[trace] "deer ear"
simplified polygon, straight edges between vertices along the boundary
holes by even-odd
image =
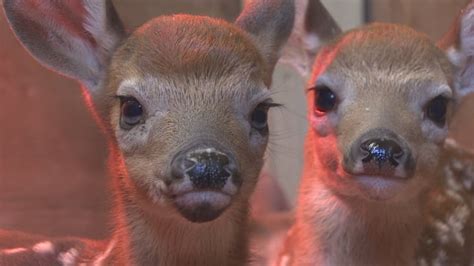
[[[104,77],[107,64],[113,52],[125,34],[124,29],[111,1],[107,0],[69,0],[65,1],[49,0],[4,0],[3,6],[8,20],[13,30],[20,41],[31,54],[43,65],[64,75],[78,80],[82,83],[92,92],[98,91],[100,82]]]
[[[339,26],[320,1],[321,0],[296,0],[296,17],[293,31],[283,52],[281,61],[290,64],[298,70],[303,77],[307,77],[311,72],[312,66],[318,51],[325,43],[331,40],[342,32]]]
[[[282,47],[286,42],[293,28],[295,8],[293,0],[247,0],[245,7],[241,14],[237,19],[235,24],[247,32],[251,34],[257,47],[263,55],[267,63],[272,71],[280,55],[280,51]]]
[[[460,14],[456,19],[454,24],[446,35],[439,41],[439,46],[446,51],[449,59],[455,67],[454,81],[455,95],[456,99],[459,100],[467,94],[474,92],[474,0],[467,7],[460,12]]]

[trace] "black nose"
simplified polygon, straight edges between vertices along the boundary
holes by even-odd
[[[182,156],[178,156],[173,164],[173,175],[177,178],[189,177],[195,189],[222,189],[225,185],[229,178],[236,176],[236,170],[233,162],[230,157],[225,154],[214,149],[197,149],[199,150],[192,151]]]
[[[409,177],[413,175],[415,169],[416,163],[412,156],[411,150],[409,144],[400,136],[391,130],[383,128],[376,128],[368,131],[357,139],[348,151],[349,151],[344,157],[343,166],[345,170],[352,174],[365,175],[373,175],[391,177]]]
[[[363,154],[362,162],[365,164],[369,163],[374,162],[381,168],[383,164],[388,163],[394,167],[397,167],[400,163],[400,161],[403,157],[404,153],[402,148],[395,140],[391,139],[381,138],[376,139],[370,139],[366,141],[361,144],[360,148]]]

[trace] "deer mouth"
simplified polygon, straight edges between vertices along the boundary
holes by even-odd
[[[354,180],[355,182],[364,184],[369,186],[380,187],[388,186],[398,184],[403,184],[407,182],[410,178],[402,176],[392,175],[384,175],[362,174],[352,174],[345,171],[342,175],[343,177]]]
[[[385,174],[381,172],[377,174],[371,172],[367,173],[353,173],[343,169],[341,176],[359,182],[369,185],[374,185],[375,187],[393,184],[402,184],[407,182],[411,178],[405,175],[399,174]]]
[[[371,199],[376,200],[386,200],[390,199],[394,197],[408,185],[408,183],[411,179],[410,177],[393,175],[378,175],[359,173],[352,173],[342,170],[338,175],[352,183],[361,191],[367,196]]]
[[[393,185],[401,185],[405,183],[406,183],[407,179],[405,178],[390,176],[384,176],[364,175],[355,175],[351,177],[357,182],[368,186],[372,186],[375,188],[381,188]]]
[[[174,203],[178,211],[183,217],[192,222],[199,223],[208,222],[216,219],[230,206],[232,199],[231,195],[221,191],[207,190],[193,190],[173,196]]]
[[[354,176],[354,180],[357,185],[370,199],[377,200],[388,200],[396,196],[399,192],[403,191],[406,186],[408,181],[406,179],[386,177],[387,176],[368,176],[361,175],[357,176]]]
[[[345,177],[353,179],[371,179],[377,180],[398,181],[403,182],[408,180],[413,177],[402,168],[390,167],[383,167],[376,163],[371,163],[365,165],[357,164],[352,167],[348,167],[343,163],[338,175]]]

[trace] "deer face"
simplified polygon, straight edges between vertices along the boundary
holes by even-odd
[[[313,149],[318,161],[332,169],[321,180],[342,194],[355,195],[371,199],[382,199],[405,200],[417,196],[419,192],[435,181],[436,167],[440,162],[442,154],[441,147],[446,136],[451,113],[453,94],[452,67],[446,55],[425,36],[405,27],[392,25],[375,24],[346,34],[323,50],[315,63],[314,70],[315,74],[309,83],[308,100],[310,120],[315,141]]]
[[[319,1],[301,1],[297,11],[304,13],[296,23],[297,30],[290,39],[286,60],[293,64],[305,74],[311,74],[308,84],[307,98],[310,127],[307,148],[307,164],[314,165],[318,172],[312,175],[317,181],[340,195],[367,200],[407,201],[416,198],[436,181],[438,167],[444,156],[443,144],[447,135],[449,123],[459,101],[466,94],[472,92],[472,47],[473,3],[463,12],[450,33],[438,47],[424,35],[404,26],[384,24],[374,24],[356,29],[340,35],[340,29]]]
[[[174,207],[189,220],[196,221],[214,219],[237,198],[248,198],[257,180],[268,136],[267,111],[273,105],[270,99],[264,61],[256,48],[242,31],[230,25],[225,26],[210,19],[184,16],[157,19],[137,30],[118,50],[112,60],[109,81],[106,86],[116,96],[110,110],[110,122],[130,175],[139,191],[156,203]],[[148,52],[143,54],[144,46]]]
[[[269,96],[271,76],[281,46],[286,40],[292,28],[294,8],[292,1],[256,1],[249,3],[235,24],[209,18],[182,15],[156,18],[126,36],[111,1],[26,1],[5,1],[5,11],[14,31],[29,51],[45,65],[78,80],[85,86],[95,112],[105,127],[117,156],[115,163],[120,165],[120,190],[146,210],[161,216],[182,217],[193,222],[205,222],[215,219],[229,207],[245,205],[257,181],[268,137],[267,110],[274,105]]]

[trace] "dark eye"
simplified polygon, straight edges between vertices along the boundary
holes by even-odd
[[[252,113],[250,118],[252,127],[258,130],[263,130],[267,128],[268,111],[268,107],[263,104],[261,104],[256,107]]]
[[[426,117],[435,123],[440,126],[444,126],[446,119],[447,110],[448,102],[449,101],[446,97],[442,96],[437,96],[437,97],[433,99],[427,104],[425,112],[426,113]]]
[[[142,106],[135,98],[131,97],[123,97],[125,98],[121,98],[121,119],[120,124],[123,129],[130,129],[134,126],[142,122],[143,113],[143,109]]]
[[[337,98],[335,94],[329,87],[325,86],[317,86],[314,88],[315,94],[315,98],[314,102],[316,110],[321,113],[325,113],[330,111],[333,110],[336,105],[337,101]]]

